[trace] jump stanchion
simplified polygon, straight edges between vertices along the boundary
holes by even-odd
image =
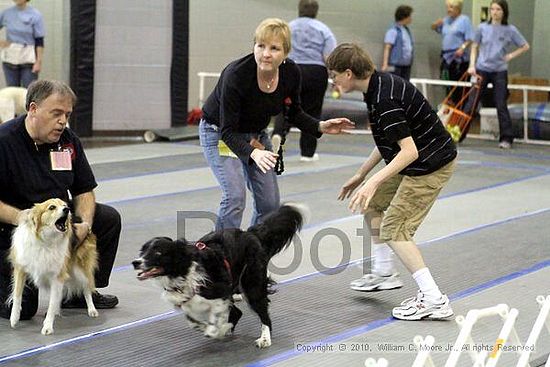
[[[433,336],[429,335],[423,338],[419,335],[414,337],[413,341],[419,350],[419,351],[411,367],[435,367],[432,359],[430,355],[431,348],[433,347],[435,340]]]
[[[536,300],[541,308],[533,327],[531,331],[525,344],[525,348],[522,352],[516,367],[523,367],[528,366],[530,356],[534,348],[542,330],[543,326],[545,326],[550,334],[550,294],[546,298],[540,294],[536,299]],[[550,367],[550,354],[545,366]]]
[[[503,304],[483,309],[475,309],[468,312],[465,318],[462,316],[457,316],[455,320],[461,329],[450,354],[445,364],[445,367],[455,367],[457,364],[466,343],[469,346],[466,348],[475,367],[490,366],[496,366],[501,353],[501,348],[497,347],[506,344],[510,335],[514,343],[521,345],[519,338],[514,328],[514,324],[518,315],[517,309],[510,309],[508,305]],[[471,335],[473,327],[479,319],[496,315],[500,316],[504,323],[494,345],[493,351],[489,355],[489,352],[484,350],[477,352]]]

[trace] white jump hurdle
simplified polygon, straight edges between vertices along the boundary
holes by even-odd
[[[526,346],[535,346],[538,339],[542,330],[545,324],[549,334],[550,332],[550,295],[546,297],[539,295],[536,300],[541,308],[533,327],[532,331],[531,331],[526,343]],[[532,352],[531,347],[523,351],[516,367],[523,367],[528,366],[529,359]],[[548,359],[546,363],[546,367],[550,367],[550,353]]]
[[[475,367],[490,366],[495,366],[501,354],[501,348],[498,347],[506,344],[510,335],[513,343],[521,345],[519,338],[513,326],[518,314],[518,309],[510,309],[506,304],[499,304],[499,305],[483,309],[475,309],[468,312],[465,318],[462,316],[457,316],[455,320],[461,329],[459,334],[447,361],[444,367],[453,367],[457,364],[463,350],[466,349]],[[477,351],[474,346],[474,342],[471,335],[473,327],[479,319],[499,315],[504,322],[499,334],[494,344],[493,350],[489,355],[489,351],[485,350]],[[469,347],[464,348],[465,344]]]
[[[514,325],[519,313],[515,308],[510,309],[508,305],[502,304],[487,308],[470,310],[466,316],[457,316],[455,320],[461,329],[444,367],[455,367],[457,364],[463,350],[467,351],[473,363],[473,367],[496,367],[505,345],[517,348],[510,348],[520,356],[516,367],[528,367],[531,355],[545,325],[550,335],[550,295],[546,297],[539,295],[536,300],[540,307],[540,311],[524,346],[522,344],[516,331]],[[472,329],[479,319],[498,315],[503,320],[503,325],[492,347],[487,349],[474,347],[475,342],[472,338]],[[425,339],[418,335],[413,339],[419,350],[412,367],[435,367],[429,353],[434,344],[434,338],[429,334]],[[550,367],[550,355],[544,367]]]

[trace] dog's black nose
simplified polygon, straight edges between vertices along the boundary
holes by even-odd
[[[132,264],[135,270],[139,269],[142,262],[140,259],[135,259],[137,260],[132,261]]]
[[[70,210],[68,207],[64,207],[66,208],[63,208],[63,212],[64,214],[68,214]]]

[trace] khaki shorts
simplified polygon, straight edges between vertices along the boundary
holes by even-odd
[[[456,163],[456,159],[431,174],[420,176],[412,176],[396,175],[385,182],[378,188],[370,202],[368,211],[374,211],[385,212],[381,225],[379,238],[384,241],[412,241],[415,233],[433,205],[441,190],[449,180],[454,170]]]

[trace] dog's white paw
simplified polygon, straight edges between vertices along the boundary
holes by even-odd
[[[266,348],[270,346],[271,346],[271,338],[270,327],[266,325],[262,325],[261,330],[261,336],[255,341],[256,347],[261,348]]]
[[[212,325],[209,325],[205,328],[204,335],[211,338],[218,338],[219,336],[219,330],[216,326]]]
[[[260,349],[269,347],[271,346],[271,342],[270,338],[260,337],[255,342],[256,347],[260,348]]]
[[[16,328],[16,327],[19,322],[19,317],[15,317],[11,316],[10,319],[10,324],[12,328]]]
[[[233,324],[231,323],[224,323],[219,329],[219,333],[221,338],[229,336],[233,327]]]
[[[44,335],[50,335],[54,333],[53,325],[44,325],[41,331],[41,334]]]
[[[88,313],[89,317],[95,318],[99,316],[99,314],[97,310],[97,309],[93,308],[95,309],[88,309]]]

